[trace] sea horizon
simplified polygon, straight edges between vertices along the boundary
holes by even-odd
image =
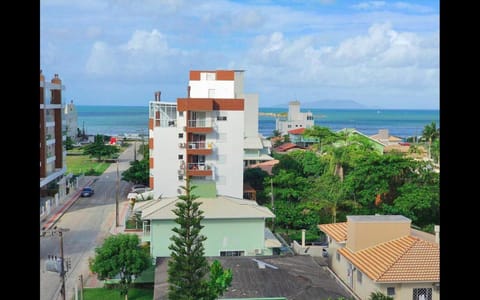
[[[303,112],[311,111],[315,120],[315,125],[326,127],[333,131],[337,131],[344,128],[353,128],[367,135],[377,134],[379,129],[388,129],[390,134],[402,138],[420,135],[425,125],[436,122],[438,129],[440,125],[440,109],[397,109],[337,108],[307,108],[309,109],[299,109]],[[148,135],[148,105],[75,105],[78,113],[78,128],[81,130],[85,129],[85,133],[89,135],[102,134],[112,136],[121,136],[128,134]],[[266,137],[272,136],[275,129],[276,120],[273,114],[288,112],[288,107],[259,107],[259,120],[258,129],[259,133]]]

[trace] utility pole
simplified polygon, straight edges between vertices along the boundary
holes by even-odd
[[[57,235],[60,237],[60,252],[59,271],[58,269],[56,270],[59,274],[61,278],[61,288],[62,300],[66,300],[65,279],[65,263],[63,247],[63,232],[67,232],[71,229],[65,228],[59,228],[56,226],[52,228],[54,229],[47,230],[43,230],[41,236],[45,236],[47,233],[52,236]]]
[[[119,159],[117,157],[116,166],[116,197],[115,202],[116,200],[116,215],[115,224],[117,228],[119,225],[119,207],[118,209],[119,202],[118,204],[119,198],[119,177],[119,165],[118,161]]]
[[[136,155],[137,153],[136,140],[134,140],[134,161],[136,161],[137,160]]]

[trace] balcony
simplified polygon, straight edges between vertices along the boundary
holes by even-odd
[[[208,155],[212,154],[213,150],[213,143],[211,142],[199,141],[197,142],[188,142],[187,154],[198,155]]]
[[[213,171],[212,170],[210,166],[210,165],[203,163],[188,163],[187,175],[190,176],[212,176]]]
[[[186,131],[192,133],[208,133],[213,131],[214,121],[212,118],[196,118],[198,119],[193,119],[188,121]]]

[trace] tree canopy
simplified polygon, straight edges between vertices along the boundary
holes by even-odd
[[[125,299],[128,299],[128,290],[134,276],[138,276],[151,265],[151,258],[147,248],[141,248],[138,235],[134,234],[118,234],[106,238],[102,246],[95,249],[95,257],[90,260],[90,270],[97,275],[100,280],[111,279],[119,275],[120,277],[120,294],[125,295]]]
[[[120,150],[117,145],[111,145],[105,144],[104,137],[105,136],[97,134],[94,139],[94,142],[85,146],[84,150],[84,154],[89,156],[91,157],[95,157],[99,161],[106,157],[109,158],[116,154],[118,154]]]

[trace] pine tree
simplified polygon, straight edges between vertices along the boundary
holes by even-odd
[[[203,243],[207,238],[199,233],[204,226],[200,224],[203,219],[203,212],[199,209],[201,202],[194,201],[199,197],[191,193],[195,186],[190,187],[190,182],[187,178],[186,185],[181,187],[186,193],[178,197],[181,201],[176,202],[176,207],[173,211],[177,217],[174,221],[181,226],[171,229],[175,234],[169,239],[173,242],[168,248],[172,250],[170,259],[168,262],[168,275],[169,289],[168,298],[171,300],[200,300],[215,299],[225,291],[230,284],[232,279],[232,274],[231,270],[223,270],[217,261],[214,262],[210,275],[210,280],[205,279],[210,271],[210,267],[204,253],[205,251]]]

